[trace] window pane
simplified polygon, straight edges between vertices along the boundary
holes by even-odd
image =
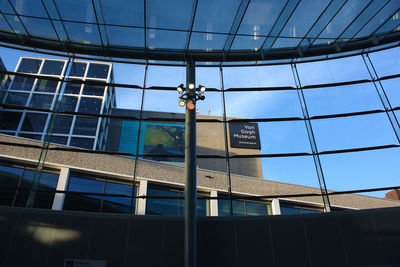
[[[53,143],[59,144],[66,145],[68,141],[68,137],[60,136],[56,136],[52,135],[51,140],[52,144]]]
[[[361,56],[356,56],[350,57],[328,60],[306,63],[300,63],[296,65],[302,86],[316,84],[322,84],[352,81],[366,79],[370,79],[370,76],[363,60]]]
[[[62,112],[75,112],[75,108],[76,108],[78,98],[77,97],[69,96],[63,96],[63,97],[61,101],[59,111]]]
[[[228,199],[218,199],[218,216],[229,216],[231,215],[230,210],[230,200]],[[232,200],[233,217],[234,216],[245,216],[245,214],[244,201],[240,200]]]
[[[18,68],[17,72],[34,73],[38,73],[38,71],[41,65],[42,61],[41,59],[22,58],[21,62]]]
[[[382,80],[381,83],[386,93],[386,97],[387,96],[392,107],[393,108],[399,107],[400,105],[400,89],[399,91],[400,84],[400,78],[394,78],[396,79]]]
[[[72,140],[71,141],[70,146],[82,148],[87,149],[93,149],[94,139],[88,138],[82,138],[74,137],[70,139]]]
[[[0,111],[0,129],[5,130],[17,130],[17,129],[22,113],[18,112],[12,112],[4,111]]]
[[[85,84],[87,85],[84,85],[82,94],[86,95],[103,96],[105,87],[104,86],[100,86]]]
[[[19,180],[22,174],[22,169],[5,166],[1,161],[2,165],[0,168],[0,205],[6,205],[8,206],[12,204],[15,193],[15,189],[11,189],[3,188],[1,187],[14,187],[18,186]]]
[[[70,40],[73,42],[87,44],[100,44],[101,42],[97,25],[93,24],[82,23],[72,22],[64,22],[65,27]]]
[[[181,200],[175,199],[158,199],[148,198],[146,201],[146,215],[160,215],[179,216],[179,201]],[[178,192],[172,191],[165,189],[158,188],[151,185],[149,185],[147,189],[147,196],[159,196],[174,197],[178,197]]]
[[[268,205],[265,203],[252,202],[246,201],[245,206],[246,204],[246,216],[265,216],[270,215],[269,212]]]
[[[29,91],[31,90],[35,79],[34,78],[26,77],[22,77],[16,76],[13,81],[11,86],[10,90],[16,90]]]
[[[55,92],[58,84],[58,81],[52,80],[48,80],[38,79],[35,89],[35,91],[42,92]]]
[[[103,197],[97,195],[79,194],[66,194],[64,204],[64,210],[90,211],[99,212],[100,210],[101,198]],[[72,172],[69,180],[68,191],[90,193],[103,193],[104,185],[104,181],[101,181],[88,178],[83,178],[80,174]]]
[[[281,215],[288,215],[301,214],[301,209],[293,207],[287,206],[282,206],[281,204],[280,208],[281,210]]]
[[[110,67],[109,65],[93,63],[90,63],[88,72],[87,77],[96,78],[101,78],[106,79],[108,75],[108,72]]]
[[[81,85],[81,84],[76,83],[72,83],[68,82],[65,87],[64,92],[64,94],[78,94],[80,93]],[[77,79],[76,81],[78,81]]]
[[[47,119],[47,114],[29,113],[27,113],[24,120],[21,130],[23,131],[42,132],[43,132]]]
[[[19,133],[18,136],[21,137],[27,138],[40,141],[42,137],[41,133],[40,135],[38,134],[29,134]]]
[[[29,94],[25,93],[15,93],[9,92],[6,99],[5,103],[8,104],[13,104],[18,105],[25,106],[28,98],[29,96]]]
[[[54,95],[37,94],[33,94],[31,100],[30,105],[28,106],[38,108],[51,109],[52,104]]]
[[[78,112],[100,114],[100,112],[102,101],[101,99],[95,98],[81,97],[81,100]]]
[[[155,66],[149,65],[147,73],[147,78],[146,83],[147,87],[156,86],[164,86],[175,87],[175,88],[186,80],[186,76],[185,68],[181,67],[173,67]]]
[[[371,53],[369,55],[376,71],[379,77],[387,76],[390,75],[399,74],[400,72],[399,68],[398,68],[400,57],[400,47],[395,47],[397,48],[387,49],[382,51]]]
[[[65,134],[69,134],[72,122],[72,116],[61,115],[57,115],[53,130],[53,133]],[[53,138],[52,141],[54,141]]]
[[[70,72],[70,76],[83,77],[85,73],[87,64],[86,63],[74,62],[73,61]]]
[[[120,213],[131,213],[131,203],[132,199],[127,197],[117,197],[105,196],[104,198],[102,210],[103,212]],[[132,185],[118,183],[110,182],[106,182],[105,194],[119,194],[123,195],[132,196]],[[134,213],[135,207],[135,198],[133,201],[133,208],[132,213]],[[136,187],[135,192],[136,194]]]
[[[94,118],[78,117],[76,117],[75,125],[74,127],[73,134],[78,135],[88,135],[93,136],[96,134],[98,119]]]
[[[41,74],[60,75],[62,71],[64,64],[64,62],[62,61],[49,60],[45,60],[43,67],[41,71]]]
[[[40,177],[38,190],[42,190],[49,191],[54,190],[57,188],[58,178],[58,174],[48,173],[43,171]],[[37,192],[35,199],[34,206],[36,208],[40,208],[51,209],[52,207],[53,202],[55,194],[54,192]]]

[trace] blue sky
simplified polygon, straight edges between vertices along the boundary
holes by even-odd
[[[400,148],[330,155],[324,155],[320,157],[328,189],[337,190],[348,190],[399,185],[398,163]],[[312,120],[312,126],[319,151],[383,145],[398,144],[395,134],[385,113],[330,119]],[[225,92],[227,117],[258,118],[303,117],[296,90],[279,91]],[[383,107],[373,83],[303,90],[310,116],[383,109]],[[361,56],[340,59],[298,64],[297,67],[302,85],[342,82],[370,78]],[[262,149],[259,153],[282,153],[311,152],[304,121],[286,121],[284,122],[260,122],[259,126]],[[295,86],[290,65],[223,68],[224,88],[243,87]],[[312,156],[283,158],[261,158],[264,179],[318,187],[318,182]],[[144,98],[144,110],[184,113],[184,109],[178,106],[178,94],[174,91],[146,90]],[[148,66],[146,86],[175,86],[185,81],[185,69],[181,67]],[[399,74],[400,58],[400,47],[375,53],[370,56],[379,76]],[[119,64],[114,64],[115,82],[143,86],[145,67],[141,65]],[[199,114],[223,116],[222,96],[221,92],[206,92],[206,100],[198,103]],[[142,90],[123,88],[116,88],[118,108],[140,109]],[[196,75],[197,83],[220,90],[221,86],[219,69],[211,67],[198,67]],[[0,54],[8,70],[14,70],[20,56],[50,56],[3,48],[0,48]],[[400,79],[392,79],[381,82],[393,107],[400,107]],[[386,192],[367,193],[371,196],[383,197]]]

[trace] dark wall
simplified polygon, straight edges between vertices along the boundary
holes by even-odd
[[[342,212],[327,214],[315,214],[295,216],[243,217],[203,217],[199,219],[199,267],[228,266],[400,266],[400,208],[388,208],[386,209]],[[108,267],[115,266],[172,266],[176,267],[183,266],[183,217],[133,216],[91,213],[87,213],[4,207],[0,207],[0,266],[62,266],[65,258],[108,260]]]

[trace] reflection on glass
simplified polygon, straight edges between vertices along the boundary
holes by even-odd
[[[76,117],[75,124],[73,132],[73,134],[80,135],[88,135],[93,136],[96,134],[98,119],[94,118],[78,117]]]
[[[104,187],[104,182],[102,179],[101,181],[93,179],[80,177],[82,176],[77,173],[71,172],[69,183],[67,191],[78,192],[82,192],[82,194],[66,194],[63,209],[66,210],[89,211],[99,212],[101,209],[101,195],[95,195],[83,194],[86,193],[96,193],[100,194],[103,193]]]
[[[82,84],[68,82],[65,87],[64,92],[64,94],[78,94],[80,93],[81,85]],[[76,81],[78,81],[77,79]]]
[[[74,112],[76,107],[78,98],[73,96],[63,96],[63,98],[62,98],[59,110],[61,112]]]
[[[21,128],[22,131],[38,132],[42,132],[45,126],[47,119],[48,114],[31,113],[27,113],[25,117],[24,121]]]
[[[53,101],[53,95],[39,94],[33,94],[31,100],[31,101],[29,106],[32,107],[39,108],[50,109]]]
[[[50,142],[58,144],[67,145],[68,139],[68,137],[61,136],[57,136],[53,135],[51,136],[51,140]]]
[[[71,66],[70,74],[69,74],[70,76],[83,77],[85,73],[87,64],[85,63],[77,62],[73,62]]]
[[[81,97],[79,108],[78,112],[100,114],[101,104],[102,106],[102,100],[98,98],[95,98]]]
[[[57,115],[55,123],[53,129],[53,133],[65,134],[69,134],[71,125],[72,123],[72,116],[61,115]]]
[[[60,75],[62,71],[64,64],[64,62],[63,61],[49,60],[45,60],[43,67],[41,71],[41,74]]]
[[[15,90],[30,91],[34,82],[35,79],[34,78],[26,77],[22,77],[16,76],[18,77],[15,77],[12,83],[10,90]]]
[[[49,80],[39,79],[38,80],[36,84],[35,91],[42,92],[55,92],[58,84],[58,81],[53,80]]]
[[[136,199],[134,198],[132,204],[132,198],[126,197],[122,197],[104,196],[102,211],[104,212],[117,213],[123,213],[127,214],[131,213],[135,213],[135,209]],[[105,187],[105,194],[117,194],[129,196],[132,196],[132,193],[136,194],[136,189],[132,192],[132,185],[113,182],[107,181]],[[131,212],[131,207],[133,208]]]
[[[0,110],[0,129],[5,130],[17,130],[18,125],[22,114],[21,112],[17,112],[3,111]]]
[[[70,146],[82,148],[87,149],[93,149],[94,139],[90,138],[86,138],[72,137],[71,139]]]
[[[108,76],[108,72],[110,67],[109,65],[93,63],[90,63],[88,72],[87,77],[94,78],[99,78],[106,79]]]
[[[12,104],[25,106],[26,103],[29,96],[29,94],[23,93],[14,93],[10,92],[10,94],[9,92],[5,101],[6,104]]]
[[[103,96],[105,87],[103,86],[91,85],[88,84],[84,85],[82,94],[86,95]]]
[[[38,59],[24,58],[22,58],[19,66],[17,70],[17,72],[34,73],[38,73],[38,71],[41,65],[42,61],[43,60]]]
[[[0,161],[1,165],[0,166],[0,205],[4,205],[7,206],[12,205],[15,193],[15,189],[11,190],[6,188],[7,187],[17,187],[21,176],[22,174],[22,169],[10,167],[8,166],[4,166],[4,163]]]

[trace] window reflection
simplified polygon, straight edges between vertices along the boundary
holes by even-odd
[[[16,77],[15,77],[12,83],[10,90],[18,90],[27,91],[31,91],[35,78],[26,77],[22,77],[18,76]]]
[[[40,67],[42,62],[43,61],[39,59],[23,58],[22,59],[19,66],[17,71],[19,72],[32,73],[38,73]]]
[[[35,91],[42,92],[55,92],[59,81],[51,80],[38,79],[35,89]]]

